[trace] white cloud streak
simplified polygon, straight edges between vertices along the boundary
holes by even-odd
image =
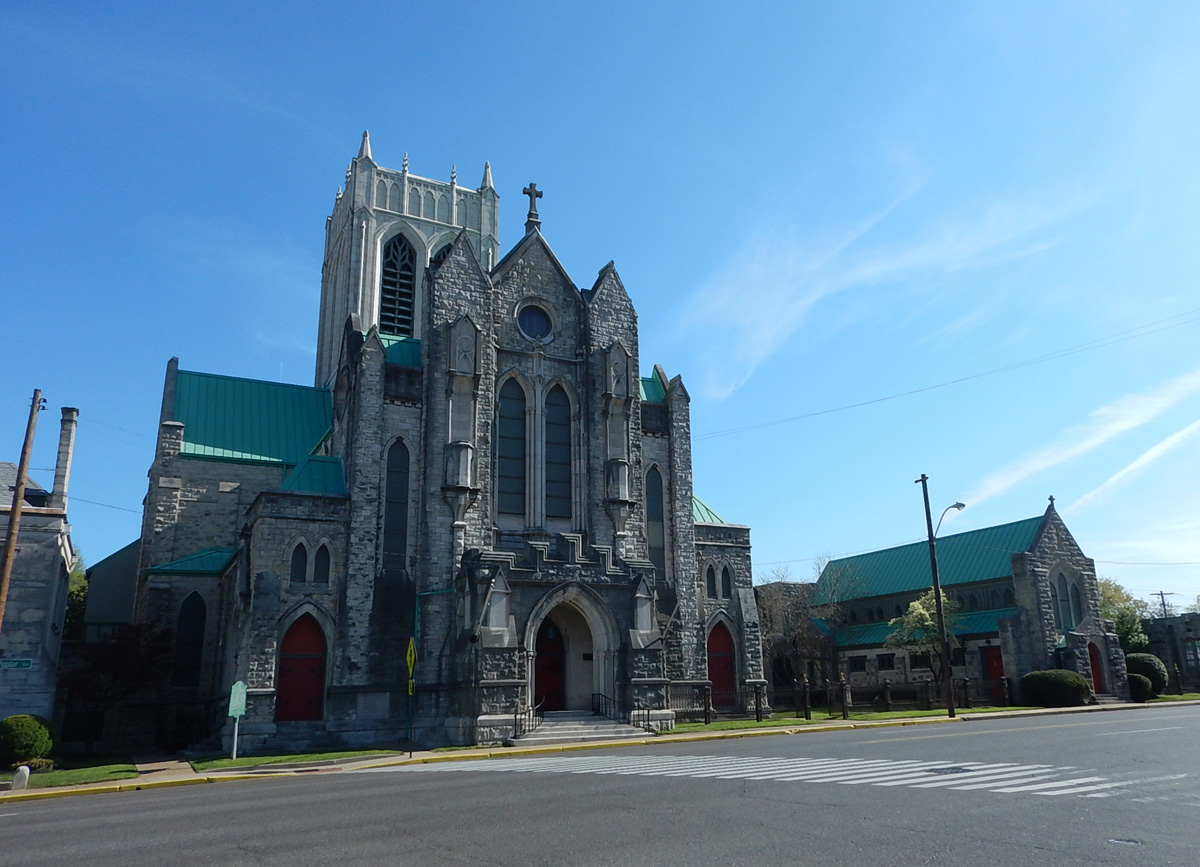
[[[1170,435],[1146,451],[1097,487],[1083,495],[1065,511],[1074,511],[1094,500],[1100,498],[1136,477],[1161,458],[1179,446],[1200,431],[1200,420],[1196,420],[1184,428]]]
[[[1053,442],[985,476],[967,498],[967,502],[975,505],[1006,492],[1029,478],[1087,453],[1125,432],[1145,424],[1200,391],[1200,369],[1168,381],[1144,393],[1125,396],[1093,411],[1086,422],[1066,430]],[[1135,469],[1136,460],[1129,468],[1133,474],[1162,455],[1155,455]]]

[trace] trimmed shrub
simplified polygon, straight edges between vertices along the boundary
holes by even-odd
[[[29,759],[37,759],[47,757],[53,746],[49,724],[46,720],[27,714],[11,715],[0,722],[0,763],[6,766],[22,762]]]
[[[1134,673],[1127,676],[1131,700],[1138,703],[1144,703],[1154,696],[1151,681],[1143,675]]]
[[[1021,690],[1025,704],[1047,707],[1062,707],[1082,705],[1086,704],[1091,693],[1088,681],[1079,673],[1067,670],[1056,669],[1030,672],[1022,677],[1020,683]]]
[[[1168,681],[1168,673],[1165,665],[1156,655],[1145,653],[1126,654],[1126,665],[1128,674],[1140,674],[1151,682],[1152,697],[1160,695],[1165,691]]]

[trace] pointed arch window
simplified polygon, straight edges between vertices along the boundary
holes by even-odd
[[[546,396],[545,428],[545,510],[547,518],[570,518],[572,513],[571,467],[571,409],[569,399],[561,386],[554,386]]]
[[[446,244],[432,255],[430,262],[430,270],[436,270],[443,263],[448,256],[451,250],[451,244]]]
[[[289,579],[292,584],[303,584],[307,582],[307,571],[308,563],[307,548],[303,542],[298,542],[293,550],[290,561],[290,568]]]
[[[416,279],[415,254],[413,247],[403,236],[397,235],[386,242],[383,248],[381,269],[379,331],[385,334],[404,336],[413,336]]]
[[[661,577],[666,575],[665,565],[666,561],[663,482],[662,477],[657,468],[651,468],[646,477],[646,512],[648,555]]]
[[[526,397],[523,389],[515,380],[509,379],[500,390],[497,423],[497,512],[505,514],[523,515],[525,511],[526,471]]]
[[[384,511],[383,564],[385,569],[405,569],[407,564],[407,541],[410,471],[410,454],[405,444],[398,440],[388,449]]]
[[[206,605],[198,592],[191,592],[181,606],[176,631],[174,667],[172,679],[172,685],[179,687],[199,687],[200,681],[203,655],[206,618]]]
[[[728,566],[722,567],[721,578],[721,594],[723,598],[731,598],[732,594],[732,577]]]
[[[1055,630],[1063,630],[1063,621],[1058,590],[1052,580],[1049,589],[1050,590],[1051,606]]]
[[[330,580],[330,553],[328,547],[323,544],[318,548],[314,558],[313,583],[319,585],[328,585]]]
[[[1060,616],[1062,623],[1062,628],[1069,630],[1076,625],[1071,616],[1069,589],[1065,575],[1060,572],[1057,579]]]
[[[1083,620],[1082,604],[1080,591],[1077,583],[1072,583],[1070,586],[1069,596],[1072,621],[1074,626],[1078,626]]]
[[[713,566],[708,566],[706,573],[706,595],[712,598],[717,598],[717,582],[715,570]]]

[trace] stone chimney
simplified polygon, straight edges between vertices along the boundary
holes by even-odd
[[[78,412],[77,408],[63,407],[53,490],[47,506],[66,512],[68,491],[77,423]]]

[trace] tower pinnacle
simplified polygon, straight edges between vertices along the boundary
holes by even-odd
[[[365,158],[373,161],[370,142],[369,133],[368,131],[364,130],[360,147],[360,151],[356,157],[360,159]]]

